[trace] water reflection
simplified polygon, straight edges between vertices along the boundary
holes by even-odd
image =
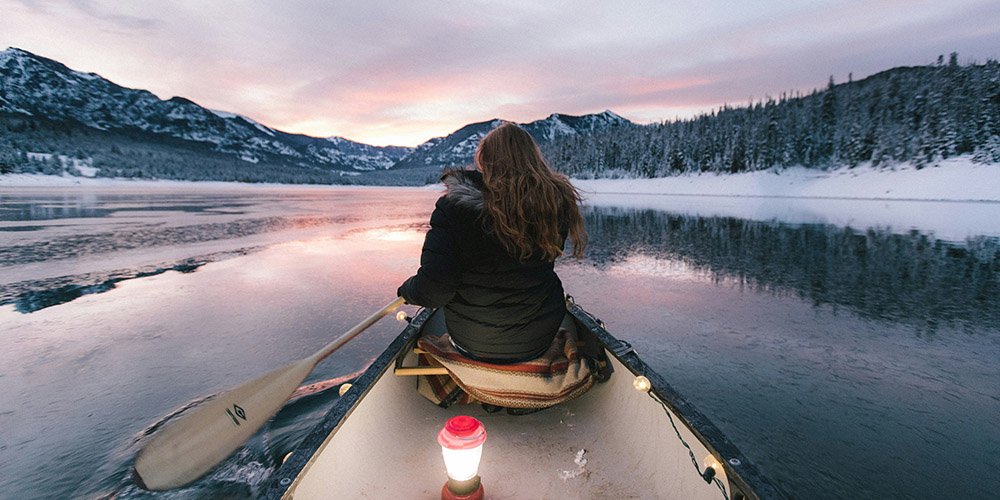
[[[288,239],[246,253],[211,259],[192,273],[164,272],[138,279],[118,280],[108,292],[85,295],[93,290],[61,288],[48,296],[62,300],[85,294],[84,298],[22,315],[8,307],[0,308],[0,327],[6,347],[0,351],[0,403],[0,417],[0,498],[158,498],[134,487],[129,471],[137,448],[134,437],[192,399],[232,387],[267,370],[307,356],[355,324],[394,296],[395,287],[415,270],[427,214],[372,224],[354,224],[361,217],[433,206],[433,194],[420,193],[392,199],[392,206],[330,214],[328,223],[311,232],[283,231],[274,236]],[[289,449],[320,420],[336,398],[335,391],[289,404],[264,430],[208,477],[191,486],[165,495],[179,498],[250,498]],[[401,326],[385,319],[334,353],[311,374],[308,383],[347,376],[370,362],[399,333]],[[87,276],[73,275],[69,283],[89,282]],[[374,196],[367,196],[356,203],[369,205]],[[189,253],[202,247],[182,246]]]
[[[825,201],[822,209],[845,214],[820,225],[804,208],[788,223],[745,221],[791,211],[769,201],[764,215],[751,210],[701,211],[702,216],[675,214],[690,207],[592,208],[586,214],[592,239],[588,260],[561,259],[559,271],[568,291],[619,335],[633,343],[647,362],[795,498],[988,498],[997,491],[996,456],[1000,350],[997,229],[983,220],[1000,220],[993,204],[972,224],[977,207],[892,203],[885,218],[873,203]],[[437,192],[425,190],[323,189],[247,189],[238,197],[203,191],[204,212],[167,212],[166,207],[194,206],[196,197],[188,188],[155,194],[159,210],[120,216],[149,197],[145,191],[113,199],[104,191],[78,194],[80,205],[114,209],[119,216],[34,223],[0,220],[0,227],[44,226],[45,230],[0,232],[0,303],[38,291],[34,304],[110,289],[26,315],[0,306],[0,430],[0,497],[143,497],[128,476],[138,434],[193,398],[218,392],[316,350],[391,298],[397,286],[419,266],[420,247]],[[172,495],[179,498],[249,496],[290,446],[322,416],[334,394],[291,405],[265,431],[202,483]],[[364,367],[401,329],[385,319],[319,365],[311,381],[338,377]],[[925,224],[918,232],[847,229],[844,221],[897,221],[901,212]],[[194,273],[163,272],[180,262],[199,266]],[[948,336],[947,321],[979,333]],[[738,199],[711,199],[710,207],[735,206]],[[960,227],[929,223],[929,212]],[[848,204],[873,216],[863,219],[843,208]],[[940,324],[936,338],[909,335],[930,330]],[[990,236],[946,241],[977,232]]]
[[[346,236],[350,239],[358,239],[371,242],[415,242],[422,243],[425,233],[430,226],[425,223],[416,223],[412,224],[397,225],[371,228],[363,228],[349,232]]]
[[[124,195],[83,193],[41,194],[31,192],[22,195],[6,194],[0,195],[0,221],[45,221],[65,219],[107,217],[124,213],[159,212],[165,211],[189,213],[217,212],[238,213],[243,209],[253,205],[234,196],[227,197],[191,195],[187,196],[165,195]]]
[[[902,234],[875,228],[864,230],[820,224],[793,224],[755,221],[728,217],[707,217],[674,214],[653,210],[593,207],[586,212],[586,222],[592,238],[587,257],[599,267],[626,267],[633,272],[668,272],[675,276],[704,277],[775,294],[793,293],[818,305],[850,308],[860,316],[913,324],[920,334],[932,333],[945,325],[975,330],[1000,324],[1000,237],[979,235],[962,242],[945,241],[915,230]]]
[[[159,221],[137,228],[124,227],[113,231],[85,232],[54,237],[42,243],[33,242],[17,245],[5,245],[0,248],[0,265],[12,265],[74,258],[90,254],[102,254],[169,245],[190,244],[219,240],[240,238],[251,235],[295,229],[310,228],[350,222],[355,218],[320,216],[305,216],[295,217],[272,216],[244,219],[228,222],[216,222],[175,227],[160,227],[163,223]]]

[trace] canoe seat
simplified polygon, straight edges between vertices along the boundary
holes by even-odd
[[[589,390],[596,381],[591,362],[579,354],[576,328],[560,328],[550,347],[543,355],[529,361],[507,364],[494,364],[468,358],[455,347],[448,334],[426,335],[418,339],[414,351],[417,367],[397,367],[396,374],[417,375],[417,388],[419,393],[439,406],[446,407],[456,404],[483,403],[509,408],[530,409],[547,408],[580,396]]]

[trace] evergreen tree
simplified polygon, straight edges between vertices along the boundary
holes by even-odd
[[[976,161],[1000,164],[1000,64],[992,60],[982,64],[959,65],[957,53],[950,54],[946,65],[942,55],[934,65],[891,69],[857,81],[850,76],[847,83],[837,84],[831,76],[825,88],[808,93],[783,94],[776,100],[769,98],[740,107],[725,106],[694,118],[653,124],[618,127],[588,136],[563,139],[542,147],[555,168],[576,176],[647,175],[674,175],[687,172],[736,172],[801,165],[810,168],[826,168],[871,163],[879,167],[907,161],[922,166],[959,155],[970,155]]]

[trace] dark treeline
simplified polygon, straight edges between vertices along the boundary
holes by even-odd
[[[437,181],[440,173],[422,169],[394,172],[346,172],[321,166],[265,160],[254,163],[212,150],[210,145],[170,138],[138,131],[100,131],[80,124],[19,115],[0,113],[0,173],[36,173],[52,175],[80,175],[77,159],[88,167],[98,168],[95,176],[140,179],[163,179],[201,181],[221,181],[254,183],[416,185]]]
[[[658,211],[594,207],[585,214],[591,240],[587,258],[601,266],[636,253],[681,260],[710,273],[718,280],[734,280],[741,285],[781,293],[792,292],[815,303],[848,307],[865,317],[917,323],[920,331],[933,331],[940,325],[975,325],[992,329],[1000,324],[1000,239],[977,236],[961,244],[939,240],[917,231],[901,234],[875,230],[861,231],[829,225],[796,225],[718,217],[710,218],[663,213]]]
[[[88,166],[99,169],[96,176],[103,177],[250,182],[318,183],[329,184],[334,173],[327,170],[301,166],[246,162],[232,156],[212,151],[208,146],[188,141],[175,140],[138,131],[100,131],[79,124],[18,115],[0,114],[0,173],[39,173],[53,175],[80,175],[72,160],[84,160]],[[45,156],[27,154],[44,152]]]
[[[734,173],[778,167],[800,166],[819,168],[857,165],[868,161],[877,166],[908,161],[920,167],[951,157],[968,154],[983,163],[1000,163],[1000,63],[991,60],[984,64],[960,65],[954,52],[947,63],[942,56],[935,65],[895,68],[858,81],[834,84],[832,76],[827,87],[806,95],[784,94],[742,107],[728,107],[690,119],[651,125],[618,127],[590,136],[569,138],[546,146],[544,151],[554,167],[574,177],[659,177],[688,172]]]

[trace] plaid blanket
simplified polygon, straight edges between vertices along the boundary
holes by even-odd
[[[487,363],[467,358],[456,349],[447,333],[439,336],[425,336],[418,340],[417,347],[427,353],[418,355],[418,366],[444,366],[450,375],[424,375],[418,377],[418,390],[423,396],[442,407],[479,402],[510,408],[535,409],[546,408],[577,397],[589,390],[595,381],[589,362],[579,355],[576,329],[561,328],[547,351],[541,356],[530,361],[501,365]]]

